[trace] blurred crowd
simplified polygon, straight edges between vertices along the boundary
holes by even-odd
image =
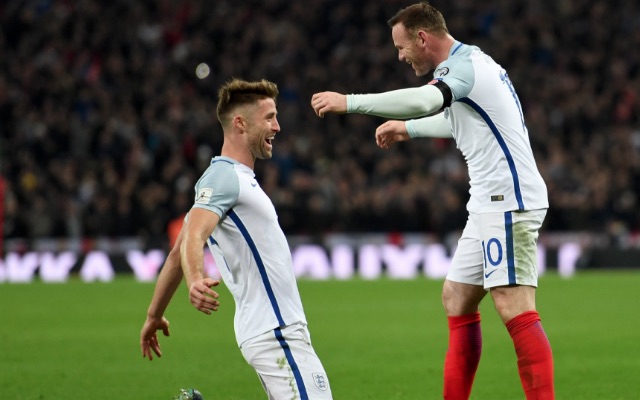
[[[464,227],[469,186],[465,162],[451,139],[423,139],[402,143],[387,151],[375,147],[374,132],[381,119],[360,115],[316,117],[309,104],[313,92],[329,90],[351,93],[373,93],[428,83],[429,77],[416,78],[411,68],[398,61],[386,20],[412,1],[270,0],[229,1],[185,0],[10,0],[0,3],[0,166],[4,183],[4,238],[138,236],[151,246],[165,244],[169,222],[180,219],[193,203],[193,184],[221,148],[222,134],[215,113],[216,89],[229,78],[268,79],[279,84],[279,119],[282,129],[274,142],[274,159],[255,164],[259,181],[274,203],[286,234],[320,234],[328,232],[423,231],[445,236]],[[635,232],[640,228],[640,5],[634,0],[568,0],[512,1],[435,0],[430,2],[443,12],[453,37],[465,43],[479,46],[507,69],[522,102],[534,153],[549,189],[550,207],[545,230]],[[196,78],[195,67],[205,61],[212,71],[205,79]]]

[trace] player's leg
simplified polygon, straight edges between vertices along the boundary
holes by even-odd
[[[443,306],[448,317],[454,317],[477,313],[479,312],[479,305],[481,301],[485,296],[487,292],[481,285],[463,283],[453,281],[448,278],[444,280],[442,296]]]
[[[289,343],[293,358],[297,360],[302,360],[298,364],[300,374],[304,381],[309,399],[332,399],[332,394],[328,378],[324,368],[312,345],[309,331],[307,327],[297,323],[282,330],[285,338]]]
[[[554,399],[553,357],[550,344],[541,323],[540,317],[535,308],[535,287],[529,286],[494,287],[491,292],[496,308],[505,324],[512,339],[517,356],[518,369],[522,385],[527,399]]]
[[[275,400],[287,398],[312,399],[332,399],[331,391],[326,373],[311,344],[309,334],[305,326],[297,324],[273,330],[242,343],[241,350],[246,360],[256,371],[270,399]]]
[[[482,337],[480,323],[479,304],[486,294],[482,284],[482,251],[473,222],[468,221],[461,238],[452,261],[452,265],[443,286],[442,300],[448,319],[449,339],[444,368],[444,388],[443,395],[445,399],[468,399],[470,395],[481,354],[482,346]]]
[[[512,286],[503,286],[491,288],[490,291],[495,307],[502,320],[505,325],[515,317],[525,312],[531,311],[536,312],[535,299],[536,287],[527,285],[516,285]]]
[[[511,335],[518,358],[518,367],[521,380],[527,399],[554,399],[553,366],[553,358],[550,345],[537,313],[535,303],[535,294],[537,283],[537,245],[538,231],[547,213],[543,210],[517,213],[489,214],[477,216],[477,224],[481,233],[486,260],[485,287],[490,289],[495,307]]]

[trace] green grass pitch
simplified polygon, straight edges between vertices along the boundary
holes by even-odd
[[[128,277],[121,277],[111,283],[84,283],[74,280],[64,284],[0,284],[0,399],[90,399],[94,400],[171,399],[181,388],[194,387],[200,389],[206,399],[245,400],[266,398],[257,377],[242,357],[234,341],[232,317],[234,305],[227,291],[221,287],[223,307],[217,314],[207,316],[190,307],[184,285],[180,288],[167,312],[171,325],[171,338],[160,337],[164,356],[151,362],[142,358],[139,347],[139,333],[153,289],[153,284],[141,284]],[[382,279],[375,281],[300,281],[299,285],[309,323],[314,345],[327,370],[335,399],[441,399],[442,368],[447,342],[446,321],[440,302],[441,281],[423,279],[403,281]],[[541,277],[538,293],[538,307],[553,348],[555,359],[557,399],[609,400],[640,398],[640,294],[640,271],[581,272],[572,279],[562,279],[552,274]],[[512,344],[487,297],[482,305],[484,349],[471,399],[523,399]]]

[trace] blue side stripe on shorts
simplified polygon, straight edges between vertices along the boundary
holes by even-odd
[[[304,382],[299,369],[289,346],[281,332],[280,328],[276,328],[274,331],[275,335],[279,342],[285,353],[286,358],[290,366],[296,382],[300,395],[301,400],[307,400],[309,399]]]
[[[508,280],[510,285],[516,284],[515,261],[514,256],[513,233],[513,219],[512,212],[505,212],[505,224],[507,261]]]
[[[231,208],[227,214],[236,225],[242,234],[248,245],[254,257],[266,291],[276,317],[280,326],[284,326],[286,325],[284,321],[271,285],[263,262],[256,246],[248,231],[236,213]]]

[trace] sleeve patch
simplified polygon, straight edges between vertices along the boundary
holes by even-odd
[[[448,74],[449,72],[449,68],[447,67],[443,67],[436,70],[435,70],[433,74],[434,78],[441,78]]]
[[[211,199],[213,193],[213,189],[211,188],[201,188],[197,193],[195,201],[196,204],[208,204]]]

